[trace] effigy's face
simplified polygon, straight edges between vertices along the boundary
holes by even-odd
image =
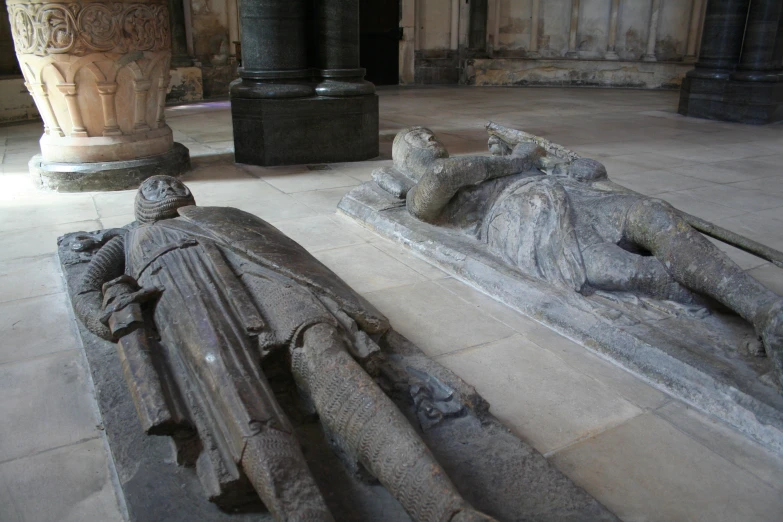
[[[143,196],[147,201],[154,202],[163,201],[171,197],[186,197],[190,195],[189,189],[181,182],[175,178],[159,176],[156,176],[147,180],[141,185],[140,189]]]
[[[445,151],[445,147],[429,129],[423,128],[416,128],[406,134],[405,139],[413,148],[420,149],[429,149],[435,152]]]

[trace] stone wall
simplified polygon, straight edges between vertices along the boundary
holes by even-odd
[[[482,85],[587,85],[651,88],[677,88],[697,53],[706,0],[489,0],[403,0],[403,27],[410,32],[401,44],[401,64],[407,64],[410,70],[401,69],[401,83],[462,83]],[[468,39],[471,16],[487,20],[483,39],[477,38],[475,24]],[[414,22],[405,27],[406,11]]]

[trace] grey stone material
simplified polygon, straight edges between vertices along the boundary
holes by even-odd
[[[236,162],[268,166],[277,165],[367,160],[379,156],[379,140],[378,97],[374,95],[332,98],[311,97],[282,100],[232,98],[232,113]]]
[[[473,521],[542,519],[604,521],[618,519],[547,463],[543,456],[519,440],[488,413],[489,405],[469,385],[427,357],[391,329],[385,318],[303,249],[266,222],[234,208],[197,207],[189,190],[174,178],[161,176],[145,181],[136,196],[136,221],[121,229],[69,234],[59,240],[59,251],[94,380],[108,438],[132,520],[295,520]],[[171,436],[172,446],[145,434]]]
[[[104,191],[132,189],[138,187],[142,181],[154,175],[165,174],[178,176],[190,170],[190,157],[188,149],[184,145],[175,142],[171,150],[165,154],[134,160],[99,163],[82,163],[78,164],[62,163],[50,163],[43,161],[40,154],[33,157],[29,163],[29,170],[34,184],[41,189],[62,192]]]
[[[525,141],[527,135],[491,124],[490,150],[501,157],[450,157],[430,131],[417,127],[400,133],[393,144],[394,173],[377,171],[373,180],[347,193],[337,208],[380,234],[400,242],[447,271],[531,317],[605,355],[681,399],[719,417],[778,452],[783,452],[783,397],[780,392],[781,356],[783,349],[783,300],[746,274],[694,230],[670,206],[611,183],[602,165],[592,160],[557,157],[545,151],[559,148],[539,138]],[[398,179],[406,176],[413,187],[402,197],[407,185]],[[725,310],[729,307],[746,320]]]

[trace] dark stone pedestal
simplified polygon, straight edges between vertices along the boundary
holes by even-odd
[[[35,184],[41,189],[62,192],[107,191],[137,188],[144,179],[156,175],[179,176],[190,169],[190,160],[189,151],[184,145],[175,142],[171,150],[163,154],[135,160],[95,163],[50,163],[43,161],[41,155],[36,155],[29,161],[29,171]]]
[[[751,124],[765,124],[783,120],[783,82],[754,82],[712,78],[685,77],[682,84],[678,112],[686,116]]]
[[[360,161],[379,156],[379,135],[378,96],[372,95],[341,97],[315,97],[282,99],[244,98],[235,97],[231,100],[236,162],[266,166],[314,163]]]

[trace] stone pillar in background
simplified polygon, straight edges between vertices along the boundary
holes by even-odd
[[[783,36],[781,20],[781,0],[708,0],[703,32],[700,54],[694,70],[688,72],[682,84],[679,111],[682,115],[739,122],[760,124],[783,120],[783,78],[780,73],[780,58],[777,46]]]
[[[571,13],[569,33],[569,45],[568,50],[565,55],[565,57],[575,59],[579,58],[577,47],[577,40],[579,16],[579,0],[572,0],[571,9]]]
[[[360,68],[359,49],[359,0],[321,0],[316,3],[316,44],[318,60],[319,74],[323,79],[315,89],[319,96],[345,96],[368,95],[375,93],[375,85],[364,80],[365,68]]]
[[[776,38],[783,10],[783,0],[753,0],[751,4],[743,42],[741,57],[736,71],[730,77],[735,80],[765,82],[778,82],[781,65],[779,57],[776,61]]]
[[[727,79],[730,73],[734,71],[739,60],[750,0],[708,0],[704,23],[700,53],[694,69],[688,73],[688,77],[695,78],[720,79]]]
[[[528,57],[533,58],[539,58],[540,56],[538,49],[539,34],[538,34],[540,18],[540,0],[532,0],[531,11],[531,24],[530,41]]]
[[[184,2],[189,0],[168,0],[170,23],[172,55],[171,61],[170,82],[166,87],[168,92],[166,100],[172,103],[198,101],[203,99],[203,80],[201,68],[194,65],[194,58],[189,49],[187,38],[187,24],[185,14]]]
[[[143,179],[156,174],[178,175],[189,168],[189,154],[185,147],[173,141],[172,131],[165,123],[162,110],[166,91],[159,86],[168,85],[171,44],[167,0],[150,0],[146,3],[114,1],[88,2],[66,0],[50,3],[45,0],[7,0],[16,53],[28,88],[44,120],[44,133],[40,141],[42,152],[30,161],[30,171],[39,187],[61,191],[116,190],[136,187]]]
[[[610,11],[609,26],[607,52],[606,51],[604,58],[607,60],[618,60],[619,56],[616,51],[616,43],[619,8],[619,0],[612,0]]]
[[[276,165],[366,160],[378,156],[378,102],[373,85],[363,80],[364,70],[359,67],[359,51],[358,0],[326,0],[315,2],[300,0],[257,0],[240,3],[240,18],[243,66],[240,70],[240,79],[231,86],[231,98],[236,162],[258,165]],[[308,19],[314,21],[308,28]]]
[[[659,22],[661,6],[661,0],[652,0],[650,19],[648,29],[648,40],[645,54],[643,55],[642,60],[648,62],[653,62],[657,61],[655,50],[657,42],[658,22]]]

